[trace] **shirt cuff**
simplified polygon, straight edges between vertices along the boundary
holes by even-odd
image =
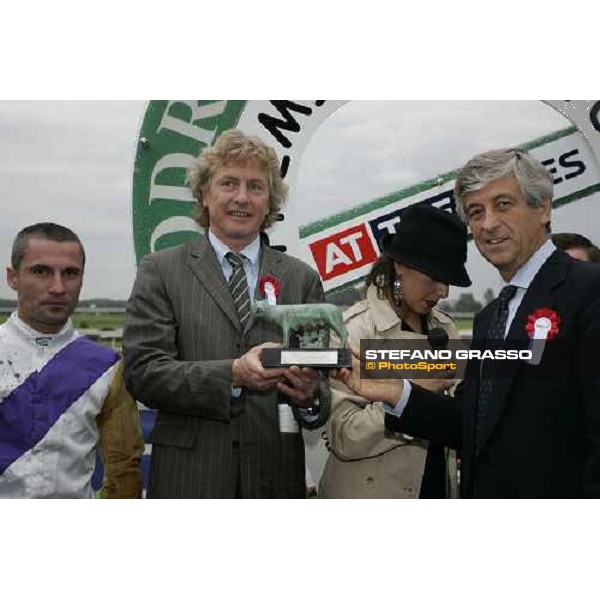
[[[230,392],[232,400],[240,397],[242,393],[243,389],[240,387],[231,387],[231,392]]]
[[[402,414],[408,402],[409,397],[412,389],[412,385],[408,379],[403,379],[403,391],[398,401],[394,407],[393,407],[386,403],[384,403],[384,411],[396,417],[400,417]]]

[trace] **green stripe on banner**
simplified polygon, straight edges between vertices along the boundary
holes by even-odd
[[[600,192],[600,183],[598,183],[558,199],[553,202],[553,208],[557,208],[563,206],[597,192]]]

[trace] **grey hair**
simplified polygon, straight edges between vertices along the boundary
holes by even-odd
[[[454,193],[458,215],[468,223],[463,204],[464,196],[472,192],[478,191],[490,183],[503,177],[511,175],[515,177],[529,206],[536,209],[546,200],[553,200],[553,183],[552,176],[538,160],[525,151],[518,148],[503,148],[482,153],[469,160],[461,170],[456,180]]]

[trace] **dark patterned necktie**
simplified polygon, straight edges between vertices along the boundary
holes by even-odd
[[[233,271],[228,283],[236,311],[238,315],[240,323],[243,329],[250,315],[251,309],[251,304],[246,274],[243,265],[244,256],[231,252],[227,252],[225,257],[233,268]]]
[[[498,298],[498,306],[496,316],[491,322],[485,337],[485,349],[493,350],[504,346],[505,329],[509,312],[509,303],[515,294],[518,288],[516,286],[508,285],[503,288]],[[481,448],[483,429],[483,425],[487,419],[492,402],[492,392],[494,384],[494,376],[496,369],[496,365],[494,360],[487,359],[482,362],[478,403],[477,436],[477,448]]]

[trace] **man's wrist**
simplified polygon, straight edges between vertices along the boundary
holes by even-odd
[[[396,416],[400,416],[404,410],[408,402],[412,386],[409,380],[403,379],[403,389],[401,394],[393,405],[390,403],[384,403],[384,411]]]
[[[239,359],[235,359],[232,363],[231,372],[231,382],[230,395],[232,399],[236,399],[241,397],[242,393],[242,386],[240,383],[236,374],[236,364]]]
[[[231,370],[231,387],[234,388],[240,388],[241,386],[238,381],[236,370],[237,364],[239,359],[234,359],[232,363]]]
[[[320,409],[320,404],[319,399],[316,393],[315,393],[314,397],[310,400],[310,405],[305,408],[304,410],[310,415],[316,415],[319,413]]]

